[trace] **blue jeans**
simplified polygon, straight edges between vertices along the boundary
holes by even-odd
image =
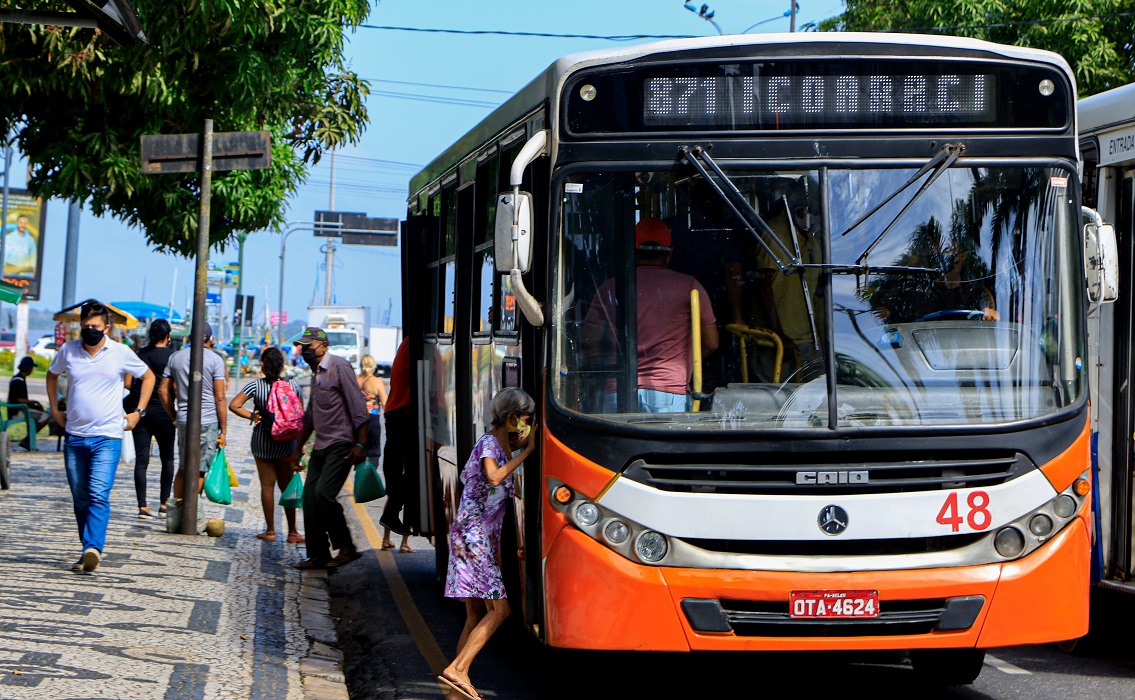
[[[64,450],[66,475],[72,493],[75,516],[83,549],[94,548],[101,553],[104,549],[110,512],[109,495],[114,481],[122,447],[122,438],[67,436]]]
[[[637,411],[641,413],[654,413],[687,412],[692,411],[692,398],[686,394],[677,394],[654,390],[638,388],[637,393],[638,402]],[[604,394],[603,413],[617,413],[617,394]]]

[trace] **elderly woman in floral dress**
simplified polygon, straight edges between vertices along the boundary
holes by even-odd
[[[505,388],[494,396],[490,407],[492,422],[489,430],[479,439],[461,473],[463,488],[460,504],[449,534],[450,555],[445,592],[446,597],[465,599],[467,618],[459,640],[457,656],[438,678],[463,697],[478,700],[482,697],[470,682],[469,671],[472,661],[510,613],[498,559],[501,532],[507,500],[513,493],[513,473],[534,450],[536,429],[532,422],[536,404],[528,394],[517,388]]]

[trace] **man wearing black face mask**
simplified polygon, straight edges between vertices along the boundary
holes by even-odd
[[[124,415],[122,405],[125,373],[129,373],[141,381],[139,405],[146,406],[156,379],[147,365],[129,348],[105,337],[110,325],[110,311],[98,301],[84,303],[80,310],[81,340],[65,343],[59,350],[48,371],[47,389],[50,411],[55,421],[66,428],[65,466],[83,549],[82,557],[71,568],[91,572],[98,567],[104,550],[110,511],[109,496],[120,457],[124,430],[131,430],[141,418],[140,410]],[[69,377],[67,408],[65,414],[58,407],[58,377],[65,371]]]
[[[303,429],[292,457],[294,468],[298,470],[304,444],[314,431],[315,437],[303,497],[303,505],[308,559],[295,565],[300,569],[333,568],[353,561],[361,556],[354,544],[337,497],[352,467],[365,461],[369,421],[364,398],[358,387],[353,368],[349,362],[328,352],[327,334],[320,328],[308,327],[295,343],[312,372],[309,403],[305,412]],[[330,549],[338,549],[337,555],[332,559]]]

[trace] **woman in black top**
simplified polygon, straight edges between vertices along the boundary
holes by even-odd
[[[263,351],[260,360],[260,366],[264,376],[246,384],[230,403],[229,410],[240,417],[251,420],[254,424],[251,446],[251,450],[256,463],[261,487],[261,498],[266,524],[265,532],[258,534],[258,538],[267,541],[275,541],[275,488],[278,484],[280,491],[286,489],[294,474],[291,462],[291,457],[296,448],[296,440],[280,441],[273,438],[271,432],[273,415],[266,409],[273,384],[277,381],[288,381],[298,397],[302,398],[300,387],[294,381],[281,379],[285,361],[283,353],[277,348],[270,347]],[[285,506],[284,510],[288,526],[287,543],[302,543],[306,540],[297,529],[295,508]],[[253,410],[243,407],[250,398],[253,402]]]
[[[134,478],[139,509],[138,518],[153,518],[146,501],[147,472],[151,447],[151,438],[157,439],[162,467],[160,482],[160,502],[159,513],[164,514],[166,510],[165,504],[171,492],[175,470],[175,425],[161,403],[158,392],[154,391],[140,421],[132,432],[136,455]],[[149,345],[137,351],[137,355],[147,364],[157,377],[161,377],[173,350],[170,346],[171,332],[169,323],[161,318],[150,323],[148,331]],[[133,381],[129,395],[124,400],[124,409],[128,414],[137,409],[141,383]]]

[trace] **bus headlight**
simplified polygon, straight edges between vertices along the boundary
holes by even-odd
[[[671,547],[665,535],[630,520],[588,499],[568,485],[553,479],[548,479],[546,494],[552,507],[566,516],[569,522],[584,534],[632,562],[656,565],[666,559]]]
[[[635,542],[635,553],[644,561],[650,563],[656,563],[665,557],[668,547],[665,536],[657,532],[648,530],[640,535]]]
[[[621,520],[617,519],[612,519],[604,528],[604,536],[613,544],[620,544],[626,541],[630,535],[630,530],[627,524]]]
[[[1085,502],[1091,487],[1086,473],[1053,499],[1006,524],[990,536],[993,551],[1002,559],[1015,559],[1031,553],[1050,539],[1072,521]],[[1085,482],[1090,488],[1084,488]]]
[[[1023,552],[1026,542],[1023,534],[1016,528],[1011,526],[1000,529],[994,539],[994,546],[998,554],[1006,558],[1013,558],[1018,556]]]
[[[580,524],[586,527],[593,526],[599,519],[599,511],[598,507],[591,503],[587,502],[583,502],[575,508],[575,518]]]

